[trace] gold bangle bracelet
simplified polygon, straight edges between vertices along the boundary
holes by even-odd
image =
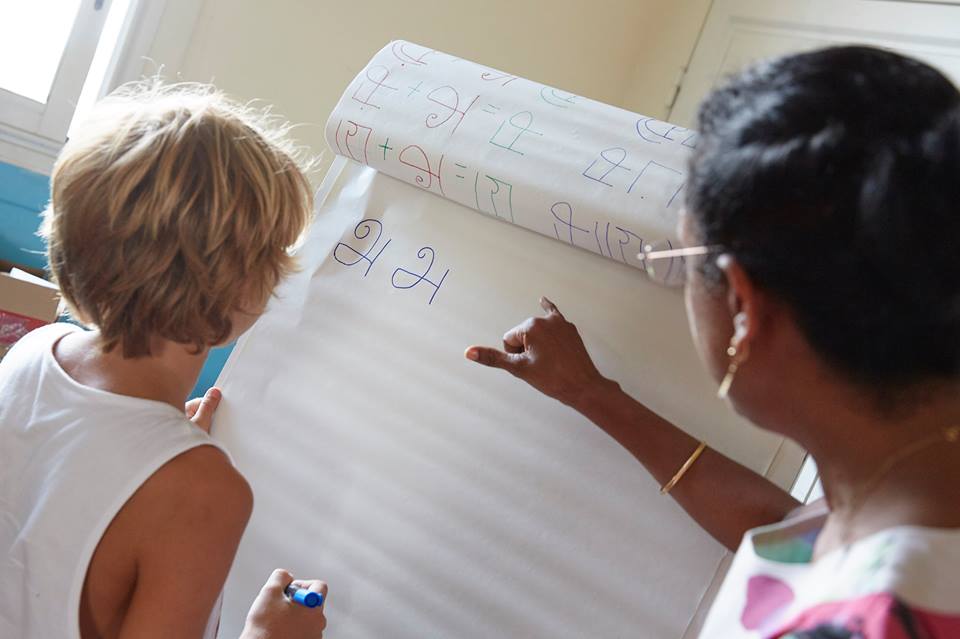
[[[665,495],[678,483],[703,452],[706,447],[705,441],[701,440],[697,448],[680,468],[676,474],[664,485],[660,488],[660,494]]]

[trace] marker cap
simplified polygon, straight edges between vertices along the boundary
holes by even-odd
[[[287,587],[286,592],[289,597],[295,602],[304,606],[312,608],[319,606],[323,603],[323,595],[303,588],[297,588],[291,585]]]

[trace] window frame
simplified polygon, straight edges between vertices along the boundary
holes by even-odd
[[[74,112],[95,55],[107,16],[113,4],[113,0],[83,0],[68,39],[46,103],[42,104],[4,89],[0,88],[0,161],[49,176],[57,156],[65,143]],[[101,97],[120,84],[140,78],[152,63],[148,56],[159,53],[165,61],[180,66],[202,4],[198,2],[177,2],[169,0],[131,0],[97,97]]]
[[[7,146],[20,147],[34,156],[55,156],[64,142],[74,108],[93,58],[111,1],[84,0],[79,8],[68,38],[45,104],[0,88],[0,140]],[[16,149],[1,149],[0,158],[15,164],[23,164]],[[7,155],[15,156],[8,159]]]

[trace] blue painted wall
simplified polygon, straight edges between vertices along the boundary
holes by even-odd
[[[41,220],[41,214],[49,198],[49,177],[8,164],[0,163],[0,258],[34,268],[47,268],[43,242],[36,234]],[[229,345],[222,348],[213,349],[209,355],[191,397],[200,396],[208,387],[213,385],[233,347]]]
[[[213,386],[235,345],[230,343],[229,345],[212,349],[209,354],[195,386],[191,393],[190,398],[202,396],[207,389]]]
[[[48,177],[7,164],[0,163],[0,258],[35,268],[44,268],[46,264],[43,242],[35,235],[40,223],[40,213],[44,208],[49,198]]]

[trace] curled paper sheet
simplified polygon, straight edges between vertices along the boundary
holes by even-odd
[[[637,254],[651,243],[669,243],[674,239],[677,215],[682,205],[688,158],[698,141],[696,132],[566,92],[408,42],[394,41],[378,52],[345,91],[326,125],[326,140],[338,154],[462,205],[614,260],[638,266]]]

